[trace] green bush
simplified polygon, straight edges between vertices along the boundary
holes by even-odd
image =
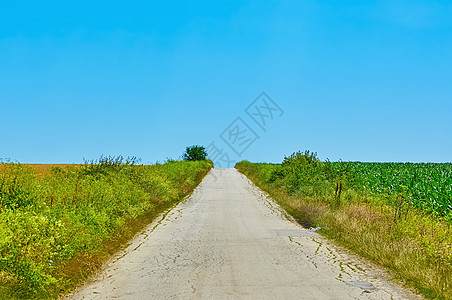
[[[347,163],[339,162],[332,163],[328,161],[324,162],[319,160],[316,153],[308,151],[296,152],[285,158],[281,164],[254,164],[259,168],[258,173],[260,179],[275,186],[284,188],[285,191],[293,195],[301,196],[324,197],[330,197],[339,200],[343,190],[350,188],[354,186],[354,175],[351,171],[351,169]],[[244,162],[238,163],[243,164]]]
[[[205,147],[197,145],[195,145],[193,146],[187,147],[185,153],[183,154],[183,158],[184,160],[193,161],[199,161],[206,160],[207,158],[207,153]]]

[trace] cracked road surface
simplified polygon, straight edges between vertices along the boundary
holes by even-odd
[[[329,243],[317,233],[303,228],[286,216],[282,209],[244,176],[234,169],[213,169],[190,197],[149,226],[132,240],[130,245],[110,261],[100,273],[66,298],[73,299],[265,299],[422,299],[388,280],[388,275]]]

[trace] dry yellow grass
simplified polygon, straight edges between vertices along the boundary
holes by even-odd
[[[55,167],[59,167],[65,170],[72,166],[81,166],[78,164],[27,164],[27,165],[32,167],[35,171],[37,175],[37,176],[41,178],[50,173],[52,168]]]
[[[33,169],[38,177],[39,178],[43,178],[45,175],[50,173],[52,168],[55,167],[59,167],[65,170],[66,170],[71,167],[77,167],[81,165],[79,164],[25,164],[23,165],[29,166]],[[0,172],[4,171],[5,165],[5,164],[0,164]]]

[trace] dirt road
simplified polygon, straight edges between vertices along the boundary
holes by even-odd
[[[286,217],[279,207],[245,177],[234,169],[213,169],[189,199],[179,205],[136,237],[128,248],[115,257],[102,272],[68,298],[73,299],[200,299],[415,299],[419,298],[389,281],[382,271],[367,265],[359,259],[332,245],[315,232],[303,228]]]

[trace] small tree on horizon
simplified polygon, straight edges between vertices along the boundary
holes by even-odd
[[[195,161],[206,160],[207,158],[207,153],[205,147],[199,145],[195,145],[193,146],[187,147],[185,152],[183,155],[183,159],[189,161]]]

